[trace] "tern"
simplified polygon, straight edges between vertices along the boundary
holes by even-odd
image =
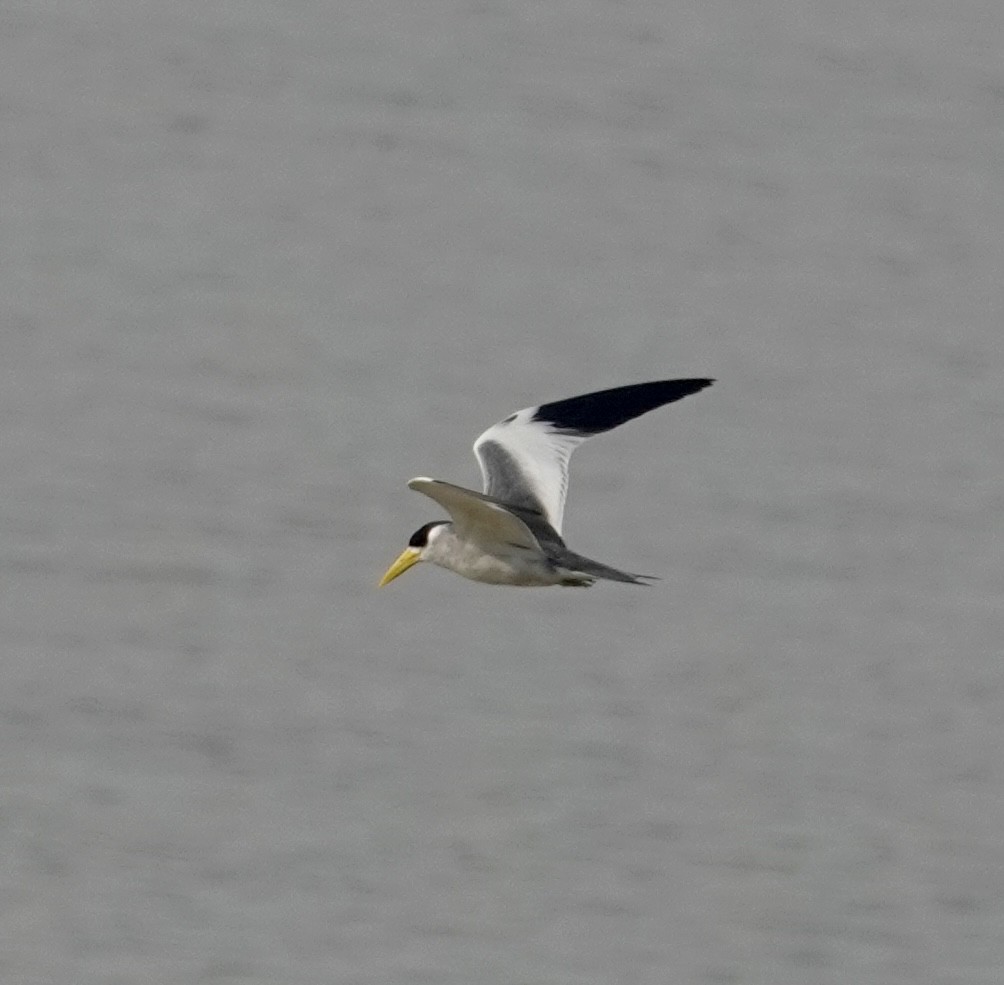
[[[453,519],[426,523],[413,534],[408,545],[383,576],[378,587],[385,586],[419,562],[429,562],[476,581],[497,585],[590,587],[597,579],[644,585],[652,576],[630,574],[572,552],[561,537],[570,455],[583,441],[712,385],[713,379],[695,378],[633,384],[530,407],[513,413],[481,434],[473,446],[485,482],[482,493],[428,477],[412,478],[407,487],[434,499]]]

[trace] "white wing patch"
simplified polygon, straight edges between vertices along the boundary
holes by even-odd
[[[568,482],[568,461],[575,448],[590,437],[610,430],[668,403],[674,402],[708,387],[713,381],[707,377],[639,383],[586,394],[521,410],[488,429],[477,440],[474,447],[484,478],[485,492],[501,503],[533,510],[542,514],[560,535]]]
[[[572,452],[588,437],[554,429],[550,423],[532,420],[537,407],[522,410],[512,417],[489,428],[476,441],[474,448],[483,476],[485,493],[503,502],[538,510],[560,535],[568,484],[568,464]]]

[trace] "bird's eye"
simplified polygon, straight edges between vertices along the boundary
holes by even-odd
[[[442,521],[435,521],[424,525],[413,534],[409,541],[409,546],[420,549],[427,545],[431,531],[435,528],[442,525]]]

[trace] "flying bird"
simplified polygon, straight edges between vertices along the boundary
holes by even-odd
[[[476,581],[499,585],[588,587],[599,579],[642,585],[654,577],[626,573],[570,551],[561,536],[570,455],[580,443],[666,404],[677,401],[714,383],[713,379],[699,378],[640,383],[596,392],[520,410],[484,431],[473,445],[485,483],[481,493],[428,477],[411,478],[407,486],[435,500],[453,519],[424,523],[378,583],[381,588],[421,561],[430,562]]]

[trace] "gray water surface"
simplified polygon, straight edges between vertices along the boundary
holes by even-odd
[[[449,2],[35,2],[0,10],[0,274],[2,587],[0,721],[0,978],[17,985],[162,983],[640,985],[667,983],[997,985],[1004,960],[1004,723],[1001,433],[1004,422],[1004,12],[996,0],[844,3]],[[565,531],[572,548],[620,567],[663,576],[649,591],[605,583],[587,591],[491,589],[424,566],[377,593],[375,580],[436,506],[404,488],[413,474],[477,483],[470,444],[483,427],[526,405],[639,379],[715,375],[715,387],[594,441],[577,453]]]

